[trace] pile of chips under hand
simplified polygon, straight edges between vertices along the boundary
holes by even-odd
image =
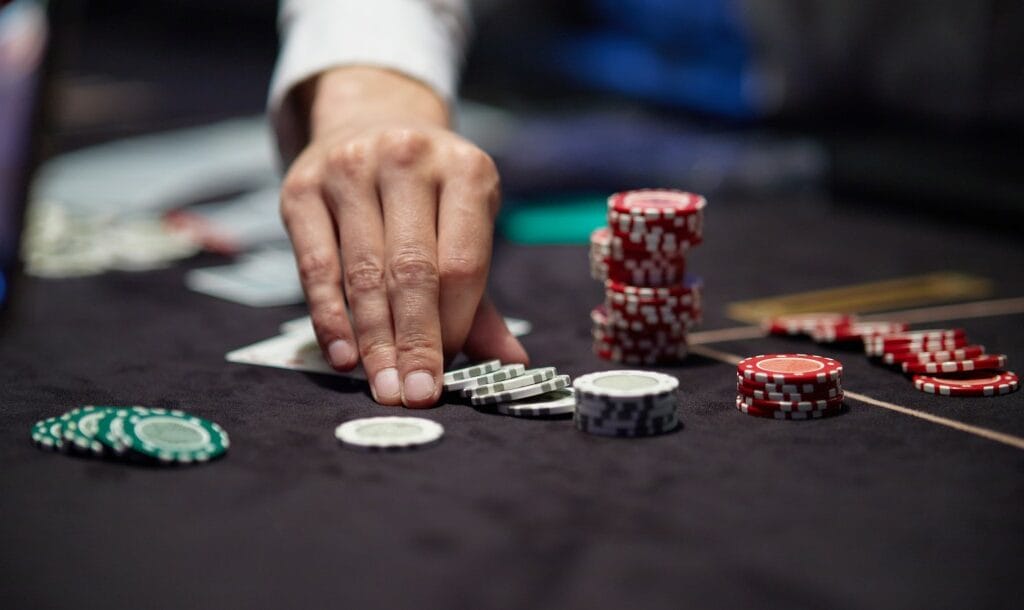
[[[588,374],[577,378],[574,383],[577,403],[574,419],[575,426],[579,431],[602,436],[625,437],[651,436],[674,431],[679,427],[677,411],[679,381],[674,377],[657,372],[629,370],[614,370]]]
[[[844,369],[839,361],[822,356],[806,354],[770,354],[748,357],[737,364],[737,387],[736,408],[746,414],[759,417],[790,420],[817,419],[841,413],[843,406],[842,374]]]
[[[608,200],[608,226],[597,229],[591,235],[590,263],[592,277],[605,283],[605,303],[592,311],[594,350],[599,357],[612,361],[633,364],[653,364],[677,362],[688,356],[687,332],[702,320],[702,280],[686,273],[686,255],[690,247],[703,243],[705,197],[690,193],[666,189],[628,191],[614,194]]]
[[[479,408],[515,417],[544,418],[571,414],[575,408],[574,392],[569,386],[571,381],[569,375],[559,375],[554,367],[527,369],[521,364],[503,364],[498,360],[491,360],[444,373],[444,390]]]
[[[228,434],[217,424],[180,411],[136,406],[82,406],[60,415],[39,421],[32,427],[31,438],[39,448],[99,457],[112,457],[120,460],[157,464],[188,464],[205,462],[225,454],[229,446]]]
[[[999,354],[987,354],[983,345],[971,344],[963,328],[938,328],[909,331],[906,324],[895,322],[861,321],[852,315],[829,312],[778,316],[766,321],[764,328],[771,334],[809,335],[818,342],[862,342],[867,356],[910,375],[915,388],[923,392],[947,396],[996,396],[1010,393],[1019,389],[1019,378],[1014,372],[1005,370],[1007,356]]]

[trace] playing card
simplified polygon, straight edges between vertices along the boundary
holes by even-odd
[[[311,326],[297,329],[230,352],[226,356],[226,360],[231,362],[334,375],[338,375],[323,358]]]
[[[198,292],[254,307],[263,307],[293,304],[302,302],[303,296],[291,250],[286,248],[272,248],[248,254],[235,264],[194,270],[187,273],[184,279],[187,287]]]

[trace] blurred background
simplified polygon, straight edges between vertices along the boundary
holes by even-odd
[[[827,206],[860,206],[942,222],[980,224],[998,231],[1017,231],[1024,222],[1024,61],[1024,2],[997,0],[962,1],[776,0],[573,0],[562,2],[480,0],[474,3],[476,33],[468,53],[457,127],[494,155],[502,172],[507,200],[500,227],[508,239],[525,243],[585,242],[589,227],[600,223],[603,197],[610,191],[655,185],[704,192],[716,201],[806,198]],[[63,278],[110,269],[145,269],[204,250],[235,255],[260,247],[281,248],[274,190],[279,176],[274,148],[262,117],[278,44],[275,0],[70,0],[39,3],[5,2],[5,22],[18,5],[41,4],[48,14],[50,47],[41,88],[41,127],[33,141],[34,178],[25,236],[28,273]],[[536,209],[558,210],[572,220],[551,233],[552,222],[536,222]],[[129,252],[110,246],[109,234],[120,230]],[[248,226],[255,215],[270,220]]]

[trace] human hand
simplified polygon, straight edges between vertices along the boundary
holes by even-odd
[[[527,354],[484,293],[490,262],[494,220],[500,204],[499,176],[493,162],[486,153],[448,129],[445,105],[428,87],[397,74],[372,68],[342,68],[324,73],[306,89],[310,142],[288,170],[281,191],[281,213],[295,252],[298,269],[319,344],[331,366],[345,372],[362,362],[375,400],[381,404],[426,407],[435,404],[441,394],[444,360],[463,350],[473,358],[499,358],[504,362],[528,362]]]

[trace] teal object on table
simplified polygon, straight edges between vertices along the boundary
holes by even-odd
[[[509,240],[517,243],[530,245],[551,244],[589,244],[589,235],[597,227],[606,225],[607,194],[588,194],[505,201],[498,219],[498,231]]]

